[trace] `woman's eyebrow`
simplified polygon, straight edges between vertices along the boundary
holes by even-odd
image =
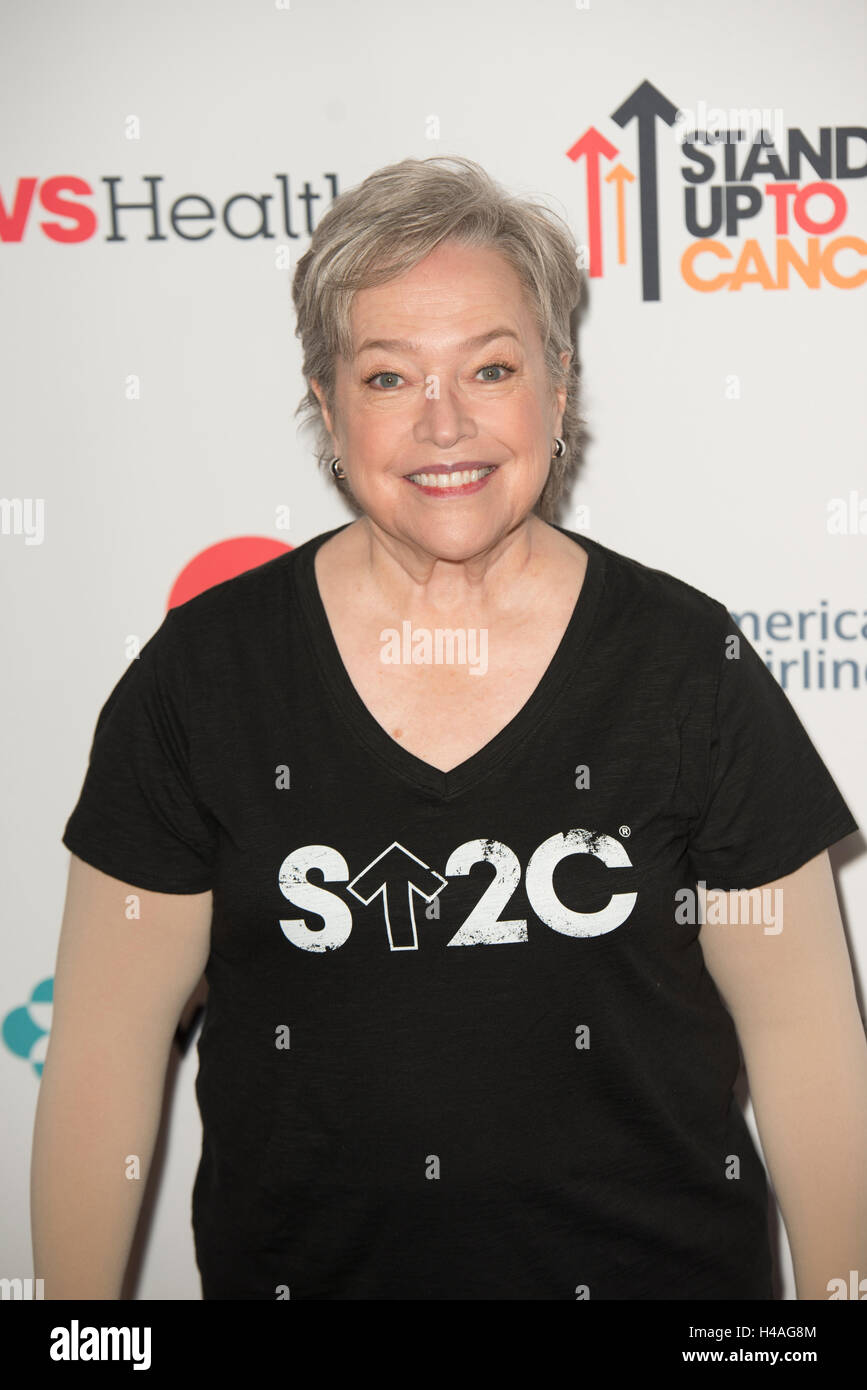
[[[355,354],[356,358],[364,352],[372,350],[418,352],[421,346],[414,341],[401,339],[367,339],[360,345]],[[520,342],[518,334],[508,327],[499,327],[475,336],[457,345],[457,351],[472,350],[500,337],[510,337]]]

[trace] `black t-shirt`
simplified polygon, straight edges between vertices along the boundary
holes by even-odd
[[[721,603],[584,535],[566,531],[590,556],[583,587],[558,650],[533,694],[512,721],[476,754],[445,774],[402,748],[369,714],[342,664],[314,578],[314,552],[338,527],[171,610],[115,687],[99,716],[83,790],[62,837],[69,850],[106,873],[146,890],[214,894],[208,985],[196,1087],[204,1134],[191,1211],[204,1297],[232,1299],[759,1299],[771,1297],[765,1172],[732,1089],[740,1066],[735,1028],[705,967],[686,888],[749,889],[790,873],[858,826],[784,693]]]

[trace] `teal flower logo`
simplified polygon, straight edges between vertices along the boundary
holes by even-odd
[[[35,986],[28,1004],[12,1009],[2,1021],[2,1040],[13,1054],[28,1060],[37,1076],[41,1077],[49,1037],[53,999],[53,977],[48,977]]]

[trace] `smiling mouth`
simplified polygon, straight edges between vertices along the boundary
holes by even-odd
[[[424,487],[441,488],[454,488],[464,486],[479,481],[493,472],[497,465],[474,468],[447,470],[439,470],[431,472],[422,472],[406,475],[409,481],[416,483]]]

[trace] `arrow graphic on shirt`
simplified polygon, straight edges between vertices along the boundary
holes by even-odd
[[[382,896],[387,931],[391,950],[418,949],[418,944],[413,895],[417,894],[427,902],[431,902],[447,884],[447,880],[423,861],[395,841],[360,872],[348,885],[348,890],[365,905],[369,905],[376,896]]]

